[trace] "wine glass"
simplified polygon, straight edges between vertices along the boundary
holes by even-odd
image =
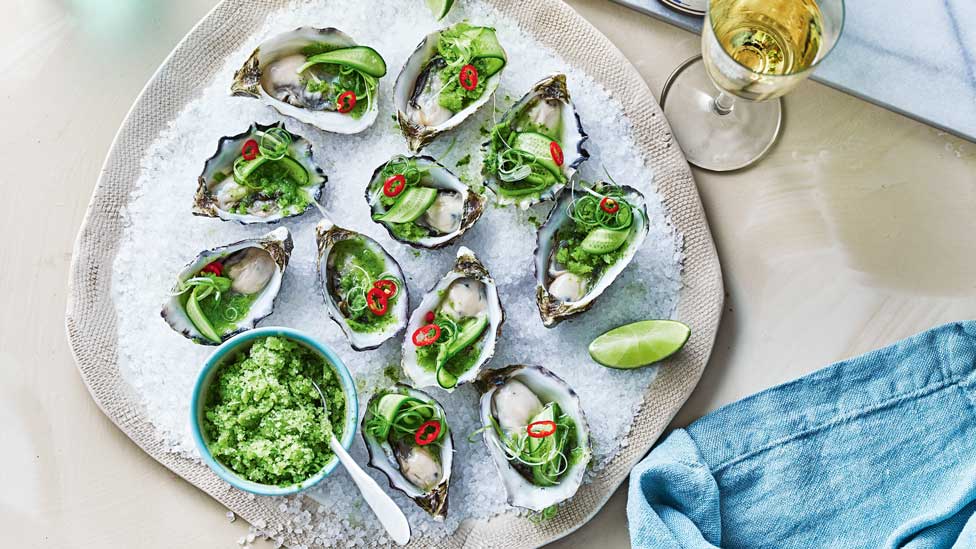
[[[669,78],[660,97],[663,110],[688,161],[695,166],[714,171],[735,170],[752,164],[766,153],[777,137],[782,119],[780,97],[790,91],[811,74],[815,67],[831,52],[843,31],[844,0],[710,0],[704,22],[702,36],[702,54],[684,62]]]

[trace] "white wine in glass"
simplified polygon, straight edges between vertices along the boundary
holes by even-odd
[[[779,99],[807,77],[832,49],[841,33],[844,16],[843,0],[710,0],[702,35],[702,54],[686,62],[673,73],[665,86],[661,101],[676,138],[689,161],[696,166],[717,171],[726,171],[744,167],[758,160],[775,141],[781,123],[781,107]]]

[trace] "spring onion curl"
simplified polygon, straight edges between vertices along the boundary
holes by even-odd
[[[633,224],[633,208],[626,200],[620,188],[615,186],[608,187],[603,195],[585,186],[580,186],[587,193],[577,197],[575,195],[576,187],[574,183],[572,190],[574,197],[567,207],[567,215],[577,223],[587,229],[602,228],[612,230],[626,230]],[[619,207],[616,212],[610,213],[601,208],[600,204],[605,199],[613,200]]]
[[[287,156],[293,139],[290,133],[280,127],[273,127],[264,132],[255,132],[259,139],[258,151],[259,155],[250,161],[241,156],[235,159],[233,166],[234,179],[239,183],[249,188],[256,190],[262,190],[261,182],[251,180],[248,168],[253,163],[260,163],[279,160]]]
[[[271,160],[278,160],[286,156],[293,139],[290,133],[280,127],[273,127],[264,132],[257,132],[260,137],[259,146],[259,150],[260,154]]]
[[[211,295],[215,295],[215,301],[220,301],[222,293],[229,290],[232,282],[230,278],[207,275],[193,277],[178,283],[172,296],[181,295],[193,289],[196,299],[201,300]]]
[[[223,319],[228,322],[233,322],[239,320],[241,316],[240,311],[236,307],[230,306],[222,313]]]
[[[436,438],[432,443],[439,444],[447,434],[446,422],[439,409],[434,405],[413,397],[409,397],[401,405],[392,421],[382,416],[378,411],[380,399],[374,399],[367,413],[368,418],[364,424],[364,430],[376,440],[413,441],[418,428],[427,421],[434,420],[439,421],[442,427]]]
[[[442,37],[440,40],[444,42],[445,48],[437,48],[448,66],[453,69],[469,64],[475,53],[472,47],[472,38],[464,35],[453,37]]]

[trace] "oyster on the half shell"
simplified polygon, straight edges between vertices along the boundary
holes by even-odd
[[[281,227],[261,237],[245,240],[202,252],[178,273],[176,283],[162,309],[161,316],[174,330],[195,342],[207,345],[217,345],[235,335],[253,328],[257,322],[271,314],[293,246],[291,235],[286,227]]]
[[[248,224],[277,222],[282,218],[304,214],[318,199],[327,179],[322,170],[314,163],[311,143],[299,135],[289,132],[283,124],[267,125],[254,124],[244,133],[220,138],[216,153],[207,160],[200,176],[192,210],[193,215],[212,217]]]
[[[493,28],[473,26],[463,22],[427,35],[404,65],[396,81],[394,92],[394,104],[397,110],[398,125],[406,138],[409,150],[416,153],[441,133],[455,128],[487,102],[498,87],[507,59],[506,53],[499,43]]]
[[[403,492],[437,520],[443,520],[448,511],[448,495],[453,463],[453,439],[443,406],[427,393],[403,384],[397,384],[392,387],[380,390],[371,398],[362,422],[362,435],[369,454],[369,465],[383,472],[388,478],[391,487]]]
[[[458,385],[473,381],[494,354],[496,340],[500,336],[504,313],[495,283],[488,271],[470,249],[462,246],[458,251],[455,266],[426,295],[410,316],[402,348],[402,368],[417,387],[438,386],[450,392]]]
[[[563,380],[547,369],[539,366],[512,365],[502,369],[484,371],[476,382],[481,392],[480,409],[484,440],[506,490],[509,504],[539,512],[572,497],[578,491],[591,458],[588,427],[577,393]]]
[[[330,132],[345,134],[359,133],[369,127],[377,118],[379,81],[386,73],[386,64],[382,57],[370,47],[359,45],[349,36],[334,28],[301,27],[278,35],[262,43],[235,74],[231,90],[234,95],[258,98],[282,114]]]
[[[539,82],[503,116],[502,120],[492,129],[485,149],[483,171],[487,186],[492,190],[500,204],[515,204],[521,207],[527,207],[538,202],[550,199],[571,180],[577,169],[590,156],[583,146],[587,138],[569,93],[564,74],[555,74]]]
[[[562,189],[546,221],[539,229],[535,254],[536,300],[545,327],[551,327],[569,317],[586,311],[630,263],[644,241],[649,229],[644,196],[634,188],[599,182],[589,188],[584,183]]]
[[[483,213],[486,200],[484,196],[472,190],[448,169],[429,156],[407,156],[397,155],[388,162],[378,167],[374,172],[365,194],[374,221],[382,224],[393,238],[415,247],[438,248],[448,245],[459,237],[477,221]]]

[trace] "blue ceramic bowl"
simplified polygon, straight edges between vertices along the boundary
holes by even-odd
[[[346,401],[346,414],[341,445],[348,450],[351,446],[356,435],[358,420],[358,397],[354,381],[341,359],[326,345],[299,331],[282,327],[266,327],[248,331],[238,335],[221,344],[207,360],[197,379],[192,396],[190,421],[194,439],[204,462],[222,479],[237,488],[257,495],[274,496],[291,495],[311,488],[327,477],[339,464],[335,457],[316,474],[300,484],[284,487],[257,483],[246,479],[222,464],[213,457],[207,445],[202,425],[204,420],[204,397],[224,362],[235,357],[247,349],[258,339],[270,336],[279,336],[298,342],[319,355],[332,364],[338,375]]]

